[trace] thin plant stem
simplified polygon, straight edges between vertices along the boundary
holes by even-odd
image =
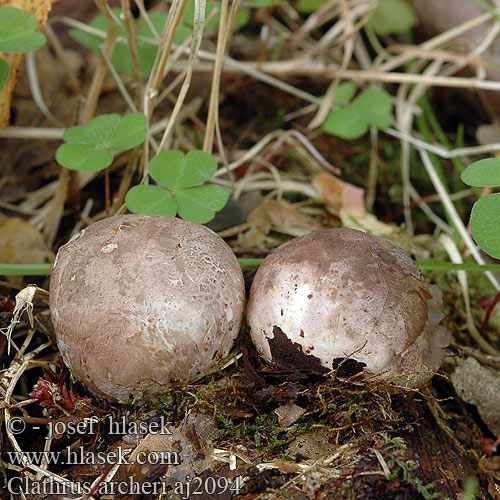
[[[131,66],[134,79],[137,85],[138,89],[140,89],[141,81],[139,70],[139,64],[138,60],[136,38],[133,25],[132,23],[130,7],[130,0],[122,0],[120,1],[123,14],[123,19],[128,42],[128,46],[130,54],[131,60]]]
[[[213,144],[215,128],[214,129],[215,122],[218,118],[218,105],[223,57],[225,50],[225,44],[227,37],[228,25],[227,21],[228,15],[228,0],[222,0],[220,11],[220,20],[218,32],[218,41],[216,51],[216,56],[212,79],[212,83],[209,104],[209,109],[207,119],[203,144],[203,152],[211,153],[213,149]]]

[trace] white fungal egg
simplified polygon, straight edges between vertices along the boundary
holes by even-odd
[[[320,361],[322,366],[332,370],[337,359],[349,357],[366,365],[365,371],[387,377],[398,376],[400,383],[413,387],[424,385],[439,367],[443,357],[443,349],[448,343],[448,332],[439,324],[443,316],[440,311],[441,295],[437,287],[428,288],[419,271],[410,258],[401,248],[386,239],[351,229],[343,228],[321,231],[291,240],[270,253],[256,273],[248,300],[247,319],[252,339],[262,357],[269,362],[275,357],[272,348],[275,332],[282,331],[292,347]],[[278,356],[286,356],[286,350],[279,348]]]
[[[245,295],[243,275],[236,258],[226,243],[210,229],[195,223],[171,217],[132,214],[107,218],[88,227],[59,250],[50,285],[50,308],[58,345],[64,361],[74,375],[94,392],[113,400],[122,400],[138,394],[153,396],[163,391],[173,382],[190,382],[204,375],[230,351],[241,326]]]

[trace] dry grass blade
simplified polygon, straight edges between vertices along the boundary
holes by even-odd
[[[193,73],[197,55],[202,39],[204,22],[205,0],[197,0],[195,3],[195,11],[193,23],[193,30],[191,40],[191,47],[185,79],[176,100],[175,105],[166,128],[163,134],[162,138],[158,147],[158,151],[162,151],[165,146],[167,140],[172,131],[182,107],[191,83]]]

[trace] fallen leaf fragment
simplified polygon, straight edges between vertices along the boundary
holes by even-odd
[[[0,262],[5,263],[27,263],[38,264],[53,261],[54,255],[47,247],[41,233],[33,226],[28,222],[23,219],[16,217],[5,217],[0,214]]]
[[[291,402],[276,409],[275,408],[275,412],[278,417],[278,422],[280,426],[284,427],[288,427],[295,423],[306,411],[305,409]]]
[[[187,415],[181,424],[175,426],[169,425],[161,432],[148,434],[128,456],[128,464],[120,466],[113,480],[118,481],[127,481],[128,477],[133,477],[135,481],[140,483],[147,479],[152,482],[162,476],[166,483],[173,485],[176,481],[185,482],[187,477],[200,476],[204,471],[214,468],[214,460],[212,456],[213,444],[217,431],[211,419],[204,414],[191,412]],[[180,463],[172,463],[176,455],[180,458]],[[160,470],[155,466],[161,465]]]
[[[250,229],[241,236],[239,243],[244,246],[251,247],[257,247],[264,246],[278,242],[269,236],[271,231],[275,231],[295,237],[304,235],[322,228],[319,222],[314,218],[308,215],[302,213],[289,203],[282,200],[275,200],[269,199],[251,212],[248,218]]]
[[[451,377],[452,383],[457,393],[464,401],[477,407],[480,417],[494,435],[500,436],[500,372],[494,370],[483,366],[474,357],[469,357],[464,360],[458,360],[458,365]]]
[[[327,210],[334,215],[340,217],[343,227],[357,229],[377,235],[385,235],[393,233],[397,230],[396,226],[384,223],[380,221],[372,214],[366,212],[364,202],[364,196],[365,190],[361,188],[340,180],[328,173],[321,173],[314,176],[312,180],[312,185],[318,192],[323,199]]]
[[[319,192],[323,199],[326,207],[329,212],[335,215],[339,214],[340,210],[344,210],[359,217],[365,216],[366,212],[364,206],[364,189],[358,187],[340,180],[328,173],[319,173],[313,177],[312,182],[313,187]]]

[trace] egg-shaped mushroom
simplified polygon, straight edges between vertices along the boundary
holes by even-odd
[[[398,376],[399,382],[410,387],[424,386],[439,367],[443,357],[443,349],[448,343],[448,331],[439,325],[443,316],[441,312],[441,294],[437,287],[428,287],[410,257],[397,245],[381,237],[373,236],[354,229],[341,228],[321,231],[291,240],[271,252],[257,271],[250,292],[247,309],[247,319],[252,339],[262,357],[269,363],[275,355],[286,356],[286,349],[278,348],[274,354],[272,347],[276,332],[285,334],[290,346],[320,361],[322,366],[331,370],[339,358],[349,357],[366,365],[365,371],[383,377]]]
[[[50,285],[50,309],[58,346],[64,360],[74,376],[96,393],[112,400],[122,400],[138,394],[154,396],[175,382],[190,382],[204,375],[229,352],[241,327],[245,295],[243,276],[236,257],[227,244],[210,229],[195,223],[171,217],[132,214],[108,218],[88,226],[59,249],[53,268]]]

